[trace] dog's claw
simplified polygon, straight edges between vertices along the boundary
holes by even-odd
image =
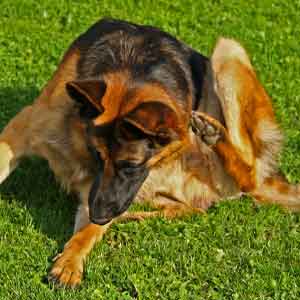
[[[200,133],[205,127],[205,125],[201,119],[193,116],[192,120],[191,118],[192,127],[195,131]]]
[[[55,275],[49,274],[47,278],[49,284],[53,284],[55,286],[59,286],[58,280],[57,277],[53,276]]]
[[[62,256],[62,253],[58,253],[52,260],[52,262],[54,262]]]

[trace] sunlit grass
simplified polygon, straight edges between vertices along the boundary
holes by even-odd
[[[182,299],[300,299],[300,215],[284,213],[275,207],[256,208],[249,199],[233,202],[225,202],[209,211],[207,216],[197,216],[171,221],[160,219],[149,220],[142,223],[130,223],[113,226],[102,243],[96,247],[87,263],[84,283],[77,291],[57,290],[43,281],[53,257],[62,248],[64,243],[71,235],[76,203],[60,189],[45,162],[38,159],[31,159],[24,162],[0,188],[0,299]],[[1,0],[0,5],[0,122],[1,129],[24,105],[31,103],[52,74],[65,50],[74,38],[102,16],[108,16],[161,27],[208,56],[218,36],[232,37],[239,40],[248,50],[262,82],[273,99],[277,116],[286,136],[285,148],[281,160],[281,168],[290,181],[300,181],[300,67],[299,44],[300,28],[299,21],[300,1],[191,1],[167,0],[153,1],[115,0],[63,1]]]

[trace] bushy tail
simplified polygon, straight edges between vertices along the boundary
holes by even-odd
[[[300,212],[300,184],[295,185],[289,184],[284,178],[277,176],[279,177],[270,178],[266,179],[262,185],[254,191],[250,193],[255,199],[257,203],[262,204],[277,204],[283,208],[295,212]]]

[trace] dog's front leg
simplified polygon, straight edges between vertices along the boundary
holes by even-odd
[[[54,264],[49,274],[49,281],[54,283],[62,287],[69,287],[73,288],[77,286],[81,283],[85,262],[87,257],[97,242],[100,241],[111,224],[111,222],[103,226],[91,223],[89,218],[88,199],[91,184],[84,184],[76,186],[79,194],[81,203],[78,208],[75,220],[74,230],[74,234],[71,238],[65,245],[62,253],[58,254],[54,259]]]
[[[49,276],[49,280],[63,287],[75,287],[80,284],[82,277],[85,260],[97,241],[101,240],[104,234],[111,224],[109,223],[104,226],[90,223],[76,233],[72,237],[66,244],[62,253],[57,255],[54,260],[55,262],[50,272]]]
[[[29,127],[31,122],[32,112],[32,106],[27,106],[20,112],[9,122],[0,135],[0,184],[6,179],[16,166],[19,159],[20,158],[28,153],[29,149],[28,143],[29,139]]]

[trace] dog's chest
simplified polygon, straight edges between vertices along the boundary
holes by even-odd
[[[163,196],[196,208],[206,209],[215,203],[226,197],[231,197],[239,194],[239,190],[236,183],[231,176],[228,175],[220,159],[215,152],[205,145],[201,143],[196,143],[179,158],[173,161],[169,162],[151,170],[149,175],[135,198],[135,202],[155,202],[159,197]]]

